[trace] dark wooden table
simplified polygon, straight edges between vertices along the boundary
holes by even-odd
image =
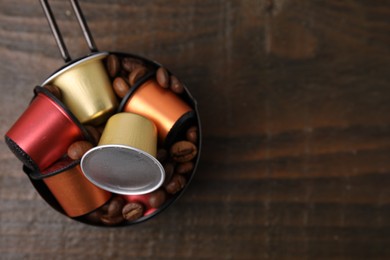
[[[56,212],[41,199],[21,170],[21,164],[7,149],[3,139],[0,143],[0,259],[161,259],[166,258],[187,259],[390,259],[390,2],[385,0],[372,1],[300,0],[196,1],[182,0],[164,1],[84,0],[81,4],[99,49],[131,52],[159,61],[184,80],[198,102],[203,128],[203,147],[200,164],[192,183],[181,198],[164,212],[146,223],[124,228],[98,228],[76,222]],[[26,107],[32,96],[32,89],[63,63],[37,0],[0,0],[0,128],[3,135]],[[73,58],[89,53],[68,2],[52,0],[52,7]]]

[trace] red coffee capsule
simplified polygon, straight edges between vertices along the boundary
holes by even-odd
[[[36,96],[24,112],[6,134],[5,139],[7,144],[11,150],[27,167],[37,170],[44,170],[63,156],[66,152],[69,146],[74,142],[79,140],[90,139],[89,135],[79,122],[67,108],[52,94],[47,89],[40,87],[35,87]]]

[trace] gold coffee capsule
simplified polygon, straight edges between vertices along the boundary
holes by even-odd
[[[60,88],[63,102],[82,124],[90,124],[97,125],[105,121],[116,109],[118,104],[114,93],[106,70],[102,61],[109,54],[105,52],[101,52],[90,55],[67,66],[55,73],[45,81],[42,85],[53,84]]]
[[[143,194],[151,192],[161,186],[165,177],[165,172],[162,166],[156,158],[157,142],[157,129],[153,122],[142,116],[131,113],[118,113],[111,117],[108,121],[100,139],[98,146],[88,151],[83,157],[81,161],[81,167],[84,174],[90,181],[101,188],[115,193],[128,195]]]

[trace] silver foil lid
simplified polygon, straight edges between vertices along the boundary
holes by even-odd
[[[89,150],[83,157],[81,161],[81,168],[84,174],[92,183],[101,188],[118,194],[129,195],[145,194],[153,191],[160,187],[164,181],[165,177],[165,172],[163,167],[157,159],[145,152],[136,148],[122,145],[101,145]]]

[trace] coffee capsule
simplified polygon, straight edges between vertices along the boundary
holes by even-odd
[[[191,107],[170,90],[161,87],[156,81],[154,71],[141,79],[131,88],[122,101],[119,107],[119,111],[135,113],[146,117],[154,122],[158,130],[159,140],[167,146],[171,144],[180,130],[183,129],[185,124],[194,119],[195,113]]]
[[[64,67],[44,81],[41,85],[52,84],[60,88],[63,102],[82,124],[87,124],[98,125],[107,120],[108,117],[116,111],[118,105],[107,72],[102,61],[109,54],[105,52],[98,52],[90,55],[74,62]]]
[[[88,213],[96,209],[106,203],[111,197],[111,193],[96,186],[85,178],[80,168],[79,161],[74,161],[67,157],[61,159],[45,170],[41,172],[34,172],[29,175],[33,179],[42,179],[59,204],[67,215],[71,217],[77,217]]]
[[[153,122],[142,116],[131,113],[117,113],[108,120],[97,147],[91,149],[82,157],[81,164],[82,171],[91,182],[105,190],[120,194],[143,194],[151,192],[161,186],[164,180],[165,174],[164,168],[155,157],[157,148],[157,130]]]
[[[152,214],[156,212],[166,202],[166,198],[167,196],[164,190],[160,189],[162,190],[157,190],[151,193],[139,195],[123,195],[122,197],[128,202],[134,202],[142,204],[144,208],[144,216],[147,216]]]
[[[71,112],[65,107],[63,103],[47,90],[41,87],[35,87],[35,93],[36,95],[30,104],[24,112],[5,135],[5,141],[11,150],[27,167],[37,170],[44,170],[63,156],[66,152],[70,144],[79,140],[90,139],[89,134]]]

